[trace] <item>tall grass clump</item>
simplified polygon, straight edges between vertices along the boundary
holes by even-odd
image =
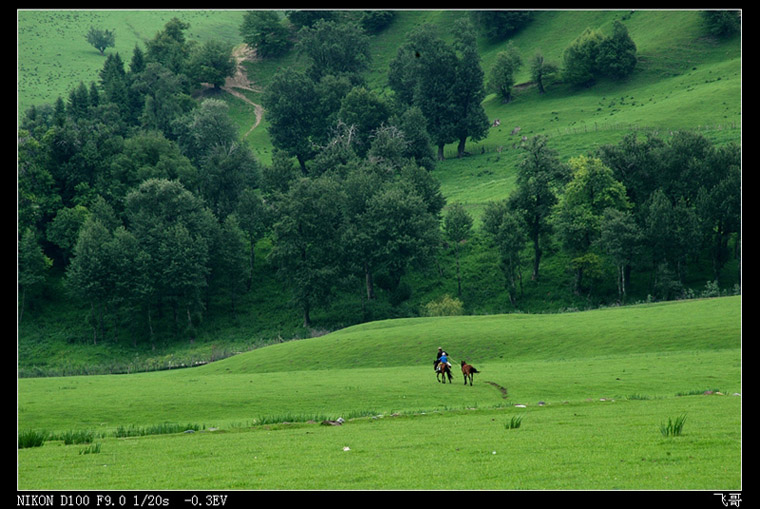
[[[65,445],[80,444],[88,444],[93,442],[94,436],[94,432],[90,431],[79,430],[77,431],[68,431],[63,433],[59,436],[54,437],[62,440]]]
[[[663,423],[660,428],[662,435],[666,437],[671,436],[680,436],[682,433],[684,424],[686,419],[686,415],[684,414],[673,419],[669,418],[667,424]]]
[[[101,444],[99,443],[94,443],[96,444],[91,444],[88,446],[80,450],[79,453],[80,455],[93,454],[97,454],[101,452]]]
[[[155,435],[173,434],[191,431],[199,431],[202,427],[196,424],[191,424],[183,425],[172,423],[163,423],[161,424],[146,426],[136,426],[132,425],[128,427],[119,426],[114,433],[116,438],[121,438],[142,436]]]
[[[505,423],[505,429],[516,429],[521,427],[522,418],[522,414],[517,416],[512,416],[510,420],[509,421]]]
[[[42,446],[47,438],[47,433],[33,430],[25,430],[18,433],[18,449],[29,448],[34,447],[38,447]]]

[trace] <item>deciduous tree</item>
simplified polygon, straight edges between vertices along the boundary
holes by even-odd
[[[294,301],[302,313],[304,327],[311,327],[311,313],[314,307],[325,303],[333,294],[337,278],[340,273],[340,251],[333,246],[339,245],[343,223],[342,213],[343,194],[337,181],[327,175],[314,178],[302,178],[293,182],[288,190],[277,203],[273,228],[273,244],[270,258],[292,293]]]
[[[497,93],[503,103],[509,103],[512,98],[512,90],[515,80],[515,74],[522,65],[522,58],[518,50],[511,40],[507,46],[506,50],[499,52],[491,69],[488,83],[491,90]]]
[[[569,169],[558,159],[556,151],[548,147],[548,139],[542,134],[529,139],[524,147],[525,155],[523,160],[518,167],[517,186],[509,200],[510,209],[514,211],[523,223],[526,233],[533,245],[533,268],[532,279],[537,280],[539,276],[539,270],[542,254],[542,238],[551,231],[550,216],[557,199],[558,190],[566,183],[569,177]]]
[[[572,173],[571,179],[564,188],[554,212],[553,221],[558,236],[563,246],[573,259],[576,274],[575,285],[576,293],[582,289],[584,272],[591,261],[596,266],[596,261],[591,252],[601,233],[601,227],[604,213],[607,209],[626,210],[630,207],[623,185],[614,179],[611,169],[603,165],[600,159],[580,156],[570,159],[569,166]]]
[[[499,258],[499,267],[504,277],[504,285],[507,290],[511,304],[516,307],[518,303],[518,297],[522,290],[522,255],[527,239],[524,228],[524,224],[519,216],[512,210],[508,200],[497,202],[489,202],[484,210],[482,226],[484,231],[489,235],[497,250]]]
[[[461,297],[461,274],[459,256],[459,251],[461,244],[465,242],[470,236],[473,224],[473,220],[462,204],[457,202],[451,205],[444,218],[443,230],[446,236],[454,246],[456,265],[458,296]]]
[[[99,51],[102,56],[106,48],[115,46],[115,34],[113,30],[94,28],[96,27],[91,27],[85,37],[88,43],[89,43]]]
[[[292,45],[289,31],[277,12],[268,10],[257,10],[255,11],[248,11],[244,14],[242,23],[239,30],[241,37],[248,47],[255,50],[257,55],[262,58],[268,58],[280,56],[289,50]]]

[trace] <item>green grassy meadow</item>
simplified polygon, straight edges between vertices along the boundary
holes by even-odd
[[[81,82],[89,86],[90,82],[97,81],[106,57],[102,55],[86,41],[85,37],[90,26],[115,31],[115,47],[106,49],[105,55],[119,53],[123,61],[128,64],[135,46],[139,44],[144,51],[145,42],[152,39],[174,16],[191,25],[186,32],[187,40],[203,42],[211,38],[233,44],[242,43],[238,30],[244,11],[160,10],[126,10],[116,9],[94,10],[78,10],[62,9],[36,10],[17,10],[17,102],[19,114],[23,114],[30,106],[44,103],[53,104],[59,96],[67,98],[70,91]]]
[[[741,490],[741,298],[732,297],[551,315],[511,315],[401,320],[365,324],[319,337],[270,346],[197,368],[128,375],[19,379],[18,430],[36,430],[54,437],[73,431],[89,431],[99,452],[85,455],[86,445],[50,440],[40,447],[18,449],[18,488],[23,489],[371,489],[690,489]],[[473,386],[465,385],[457,368],[453,384],[438,384],[432,370],[433,353],[440,343],[450,351],[454,365],[464,359],[480,369]],[[164,423],[195,426],[196,432],[116,438],[117,430],[148,428]],[[683,414],[687,416],[682,436],[663,436],[660,425]],[[322,420],[346,419],[342,426],[321,426]],[[509,430],[509,421],[520,416],[521,427]]]

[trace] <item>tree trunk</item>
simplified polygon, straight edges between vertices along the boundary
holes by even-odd
[[[255,240],[253,236],[250,236],[250,253],[249,257],[250,267],[250,271],[249,276],[247,282],[247,291],[250,291],[252,284],[253,275],[254,271],[255,259]]]
[[[461,282],[460,265],[458,249],[458,246],[455,246],[455,254],[457,271],[458,289],[458,297],[461,298]]]
[[[538,236],[536,235],[533,240],[534,248],[534,262],[533,267],[532,280],[536,281],[539,277],[539,269],[540,261],[542,254],[541,248],[540,248]]]
[[[369,266],[365,262],[364,266],[366,287],[367,299],[370,300],[374,300],[375,296],[374,291],[374,286],[373,277]]]
[[[187,320],[188,331],[190,336],[190,344],[194,343],[194,331],[192,323],[191,315],[190,311],[188,306],[188,308],[186,308]]]
[[[150,306],[148,306],[147,311],[147,315],[149,332],[151,344],[151,348],[154,352],[155,351],[155,347],[154,332],[152,325],[151,311]]]
[[[303,176],[308,176],[308,171],[306,167],[305,161],[302,155],[298,154],[296,157],[299,163]]]
[[[310,310],[310,306],[308,302],[305,302],[303,306],[303,319],[304,317],[303,325],[306,329],[307,328],[311,327]]]
[[[24,309],[25,301],[25,287],[22,287],[21,294],[21,302],[19,306],[19,313],[18,320],[20,324],[22,318]]]
[[[458,144],[457,153],[457,157],[460,158],[464,157],[465,153],[466,140],[466,136],[461,138],[460,139]]]

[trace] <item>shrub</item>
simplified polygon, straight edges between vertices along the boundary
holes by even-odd
[[[432,301],[426,304],[423,309],[423,315],[431,317],[434,316],[458,316],[463,314],[463,304],[459,299],[453,298],[447,294],[441,297],[440,299]]]

